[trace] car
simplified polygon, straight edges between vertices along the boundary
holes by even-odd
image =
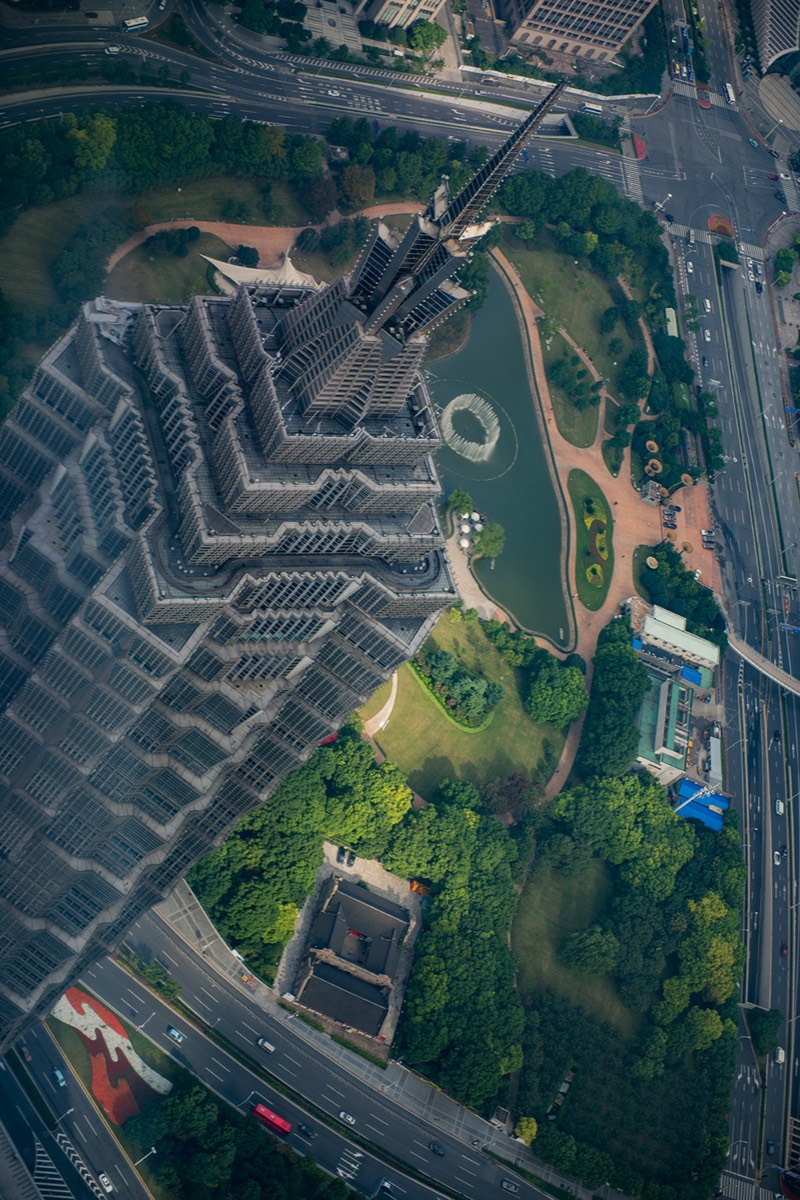
[[[312,1141],[317,1135],[313,1129],[307,1125],[302,1123],[298,1123],[297,1127],[299,1134]]]
[[[705,356],[702,356],[702,364],[703,368],[708,368],[709,364],[709,360],[707,356],[703,355]]]
[[[88,11],[84,14],[87,19],[97,19],[99,15],[97,11]]]
[[[428,1144],[428,1149],[433,1153],[438,1156],[444,1156],[445,1152],[442,1146],[438,1142],[432,1141]]]
[[[115,55],[121,52],[122,47],[118,45],[110,45],[105,48],[105,54],[110,55]]]
[[[675,530],[678,528],[674,522],[670,522],[665,520],[663,523],[663,528],[671,530]]]
[[[257,1042],[258,1046],[264,1050],[269,1053],[274,1053],[275,1049],[274,1045],[267,1040],[267,1039],[263,1037],[258,1037]]]
[[[352,1126],[356,1124],[356,1118],[344,1110],[340,1110],[338,1114],[339,1119],[344,1122]]]
[[[352,868],[355,864],[356,860],[356,855],[351,849],[347,854],[346,864],[348,868]]]
[[[785,194],[781,190],[777,189],[774,192],[774,197],[782,203],[786,200]]]
[[[334,97],[341,97],[341,92],[335,89],[328,89],[328,95]]]
[[[780,851],[782,858],[786,858],[788,854],[788,848],[786,844],[782,844],[780,847]]]
[[[755,282],[755,277],[753,272],[749,270],[748,275],[748,277],[750,282]]]
[[[773,854],[773,862],[775,866],[780,866],[782,861],[782,857],[779,850],[775,850]]]
[[[113,1186],[107,1174],[101,1171],[98,1175],[98,1180],[101,1186],[106,1193],[112,1193],[114,1190]]]
[[[346,851],[345,847],[340,846],[337,850],[336,860],[337,864],[342,865],[344,864],[346,857]]]
[[[701,529],[700,533],[702,537],[714,539],[715,535],[715,531],[710,529]]]
[[[780,954],[783,958],[788,956],[788,944],[786,940],[780,942]]]
[[[693,263],[689,260],[686,265],[686,269],[688,274],[693,274]]]
[[[753,138],[750,138],[749,141],[750,145],[754,148],[758,149],[759,148],[759,144],[757,140]]]
[[[759,281],[756,281],[755,287],[757,294],[762,294],[764,289],[763,288],[763,283]]]
[[[768,173],[768,179],[771,181],[777,182],[780,177],[777,173]]]
[[[62,1087],[66,1086],[66,1080],[62,1071],[58,1068],[54,1068],[52,1073],[58,1085],[58,1086]]]
[[[777,159],[780,157],[779,152],[773,149],[769,149],[769,153],[773,158]]]
[[[507,1179],[501,1179],[501,1187],[505,1192],[513,1194],[518,1194],[519,1190],[519,1186],[514,1181]]]
[[[700,576],[701,576],[702,572],[700,568],[698,568],[693,572],[693,576],[695,580],[699,580]]]
[[[32,1056],[27,1046],[22,1043],[19,1048],[23,1058],[25,1062],[31,1063],[32,1059]]]
[[[775,1146],[773,1139],[766,1139],[766,1153],[770,1156],[774,1155]]]
[[[747,263],[748,268],[753,271],[754,263],[752,258],[748,258]]]
[[[761,272],[760,266],[758,262],[755,262],[753,268],[755,274],[757,278],[760,276]]]
[[[682,507],[679,505],[671,505],[672,510],[675,512],[682,512]]]
[[[674,224],[675,220],[673,214],[664,212],[664,218],[668,224]]]
[[[711,333],[709,329],[705,329],[703,332],[704,339],[707,343],[711,341]]]
[[[167,1035],[178,1044],[182,1044],[185,1039],[185,1035],[179,1030],[173,1026],[169,1025],[167,1027]]]

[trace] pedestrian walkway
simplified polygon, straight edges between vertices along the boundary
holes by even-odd
[[[775,682],[796,696],[800,697],[800,680],[791,675],[759,653],[746,643],[741,641],[729,625],[727,632],[730,649],[754,667],[759,673]],[[723,603],[718,601],[723,609]]]
[[[724,96],[719,93],[703,89],[701,93],[704,99],[708,100],[712,106],[730,109],[732,111],[738,111],[738,104],[729,105]],[[674,80],[672,87],[675,94],[696,99],[698,95],[697,88],[693,85],[682,81]]]
[[[675,237],[688,238],[690,231],[690,227],[686,225],[676,223],[669,226],[669,231],[671,235]],[[695,241],[711,244],[713,240],[711,235],[707,230],[699,229],[701,230],[694,229]]]

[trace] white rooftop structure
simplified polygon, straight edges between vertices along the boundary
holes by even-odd
[[[205,255],[200,255],[208,262],[225,278],[235,285],[243,284],[265,286],[285,285],[312,288],[316,290],[321,286],[314,277],[298,270],[287,254],[278,267],[260,267],[252,268],[217,260]]]
[[[686,631],[686,618],[656,605],[651,613],[645,616],[641,632],[644,641],[681,655],[686,660],[713,669],[719,665],[720,652],[718,647],[706,639]]]

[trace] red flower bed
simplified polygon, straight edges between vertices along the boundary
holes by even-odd
[[[637,134],[633,132],[632,137],[635,154],[637,160],[642,160],[647,157],[647,149],[644,140]]]

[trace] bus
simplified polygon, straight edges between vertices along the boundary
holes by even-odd
[[[145,29],[149,26],[149,19],[145,16],[129,19],[122,21],[122,28],[127,32],[133,32]]]
[[[724,82],[724,91],[726,102],[731,105],[735,103],[735,96],[733,88],[730,82]]]
[[[292,1127],[291,1123],[278,1115],[264,1105],[259,1103],[251,1110],[253,1115],[257,1117],[261,1122],[274,1132],[286,1136],[291,1132]]]
[[[581,107],[581,112],[588,115],[597,116],[602,116],[603,110],[600,105],[589,103],[584,103]]]

